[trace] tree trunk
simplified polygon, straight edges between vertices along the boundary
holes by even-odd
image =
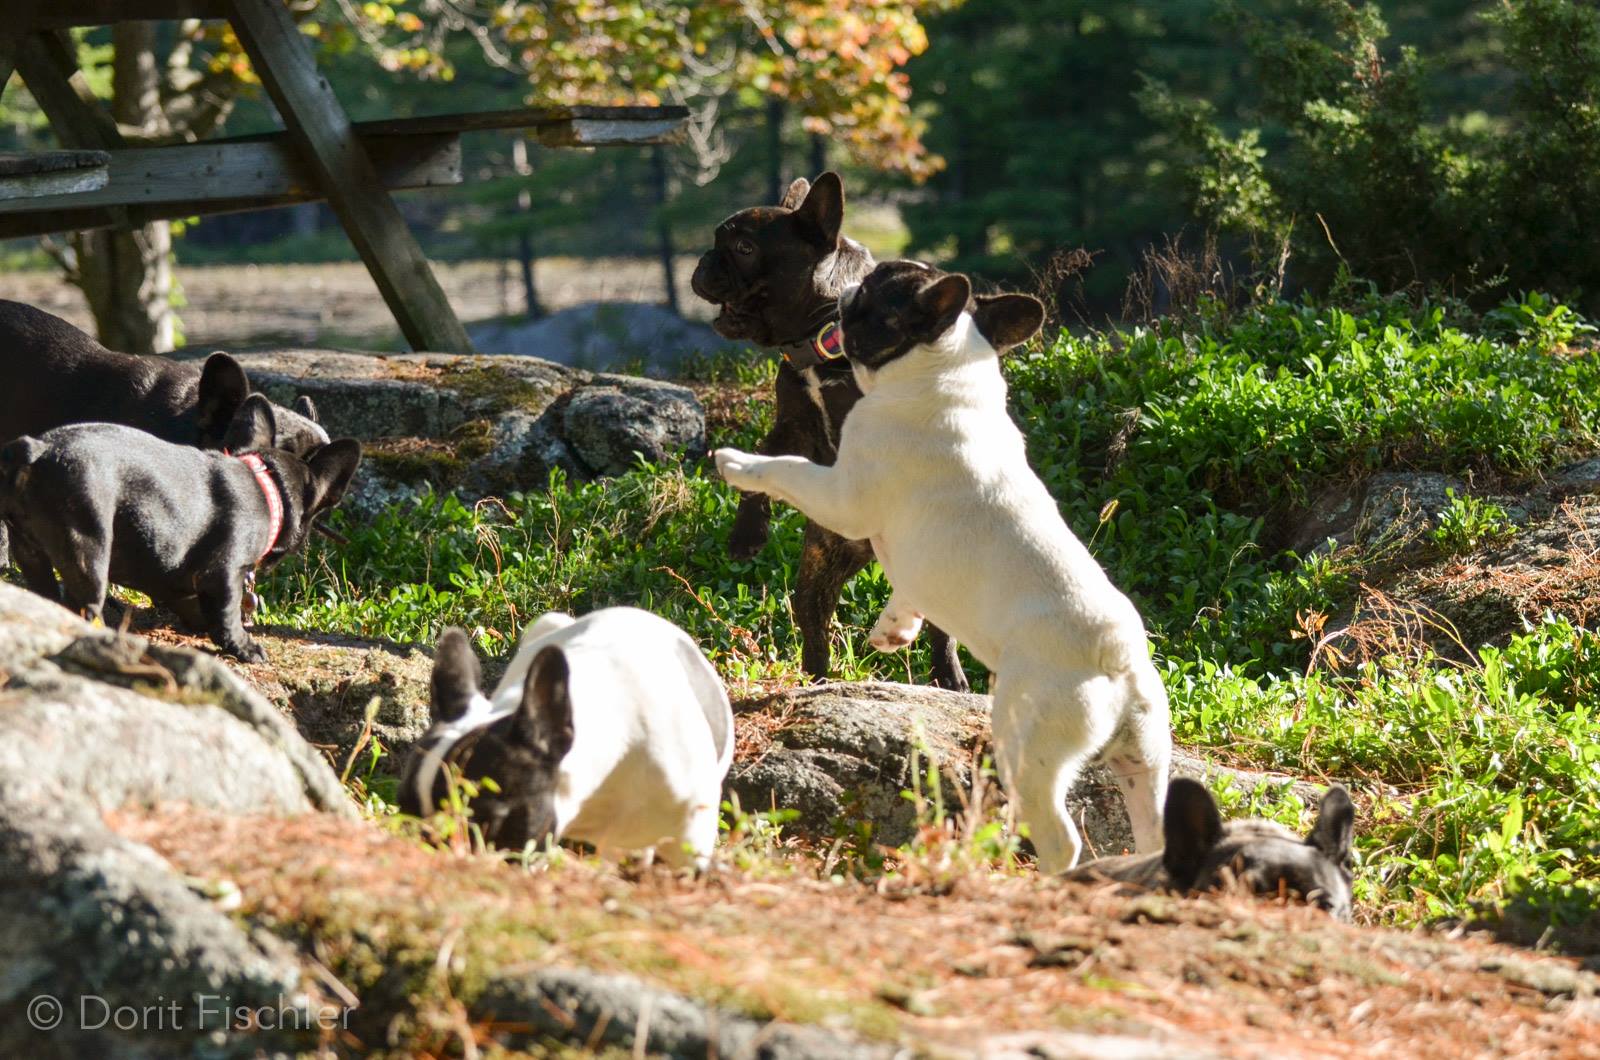
[[[535,280],[535,266],[536,252],[529,216],[532,208],[531,192],[526,184],[517,192],[516,209],[522,219],[517,232],[517,252],[524,297],[524,311],[527,318],[533,320],[542,318],[546,314],[538,298]],[[533,170],[525,139],[519,138],[513,141],[513,168],[515,173],[526,180],[531,178]]]
[[[85,293],[101,342],[111,349],[142,354],[171,352],[176,346],[176,320],[172,307],[171,226],[162,220],[127,230],[107,230],[78,233],[72,238],[76,260],[75,281]],[[160,102],[160,73],[155,54],[156,24],[146,21],[119,23],[113,27],[113,115],[125,134],[135,137],[160,135],[164,125]]]
[[[811,133],[810,138],[811,174],[812,180],[827,169],[826,161],[827,155],[827,140],[821,133]]]
[[[765,114],[766,131],[768,139],[767,150],[768,176],[768,203],[781,203],[788,184],[784,179],[782,149],[782,127],[786,108],[783,100],[774,97],[767,100]]]
[[[670,189],[665,155],[658,144],[650,150],[654,176],[660,258],[666,294],[666,303],[673,313],[682,315],[674,281],[674,265],[675,251],[670,224],[666,212]]]

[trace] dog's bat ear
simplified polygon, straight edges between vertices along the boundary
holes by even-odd
[[[829,250],[837,248],[844,210],[844,194],[841,180],[836,172],[823,172],[809,187],[803,200],[792,215],[800,222],[803,234],[816,244]]]
[[[793,210],[799,208],[804,201],[811,187],[810,181],[803,177],[796,179],[790,184],[779,205],[784,208]]]
[[[220,446],[236,414],[249,395],[250,389],[246,373],[240,364],[226,353],[216,352],[209,356],[203,367],[197,390],[196,419],[202,445]]]
[[[1216,802],[1203,784],[1190,778],[1180,777],[1172,780],[1166,798],[1163,822],[1165,845],[1163,853],[1163,865],[1175,890],[1188,890],[1194,885],[1209,854],[1222,838],[1223,824]]]
[[[310,397],[305,395],[298,395],[295,400],[292,407],[292,411],[314,423],[320,423],[319,416],[315,405]]]
[[[1044,306],[1037,298],[1023,294],[977,295],[973,316],[976,327],[998,354],[1004,352],[1027,341],[1037,333],[1044,321]]]
[[[522,698],[513,726],[513,738],[533,751],[553,766],[570,751],[574,740],[573,711],[570,693],[570,667],[561,647],[550,646],[543,649],[534,657],[523,686]]]
[[[252,452],[275,447],[277,436],[276,416],[270,402],[264,395],[254,394],[244,399],[233,415],[222,440],[223,448],[235,453]]]
[[[314,501],[308,510],[308,517],[337,504],[348,487],[361,459],[360,442],[344,437],[319,447],[307,456],[307,462],[312,478]]]
[[[466,635],[460,628],[451,627],[444,630],[435,648],[433,669],[430,681],[430,723],[454,721],[465,714],[474,695],[479,694],[480,666]]]
[[[920,288],[916,297],[917,304],[925,316],[932,321],[932,327],[924,337],[935,338],[949,330],[966,308],[971,298],[971,285],[967,277],[960,274],[948,274]]]
[[[1337,864],[1348,868],[1351,863],[1351,851],[1355,814],[1355,809],[1347,791],[1342,785],[1335,784],[1330,787],[1321,800],[1318,818],[1306,842]]]

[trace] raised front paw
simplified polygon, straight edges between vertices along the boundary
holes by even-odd
[[[759,491],[754,482],[754,468],[762,458],[733,448],[723,448],[715,451],[714,458],[718,471],[729,484],[750,491]]]
[[[922,616],[912,612],[898,612],[886,609],[879,617],[869,634],[868,644],[876,650],[886,652],[904,649],[916,639],[923,622]]]

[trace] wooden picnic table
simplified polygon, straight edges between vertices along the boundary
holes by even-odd
[[[0,93],[13,71],[21,75],[65,151],[0,153],[0,238],[141,224],[153,221],[327,200],[363,260],[411,347],[420,351],[471,353],[471,343],[391,197],[391,191],[462,183],[460,134],[487,129],[527,129],[546,147],[672,143],[681,137],[688,111],[680,107],[546,107],[353,123],[316,67],[313,53],[282,0],[49,0],[6,0],[7,18],[0,26]],[[193,18],[228,20],[286,126],[282,132],[149,147],[125,144],[111,115],[89,88],[66,30],[123,21]]]

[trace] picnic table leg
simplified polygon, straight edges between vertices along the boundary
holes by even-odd
[[[3,98],[5,87],[16,67],[19,52],[26,37],[35,12],[42,4],[42,0],[14,0],[5,21],[0,23],[0,98]]]
[[[329,202],[369,270],[409,344],[416,350],[466,354],[473,352],[467,333],[454,313],[429,264],[375,170],[348,117],[325,78],[318,71],[311,50],[282,0],[229,0],[230,22],[295,142],[316,175]]]

